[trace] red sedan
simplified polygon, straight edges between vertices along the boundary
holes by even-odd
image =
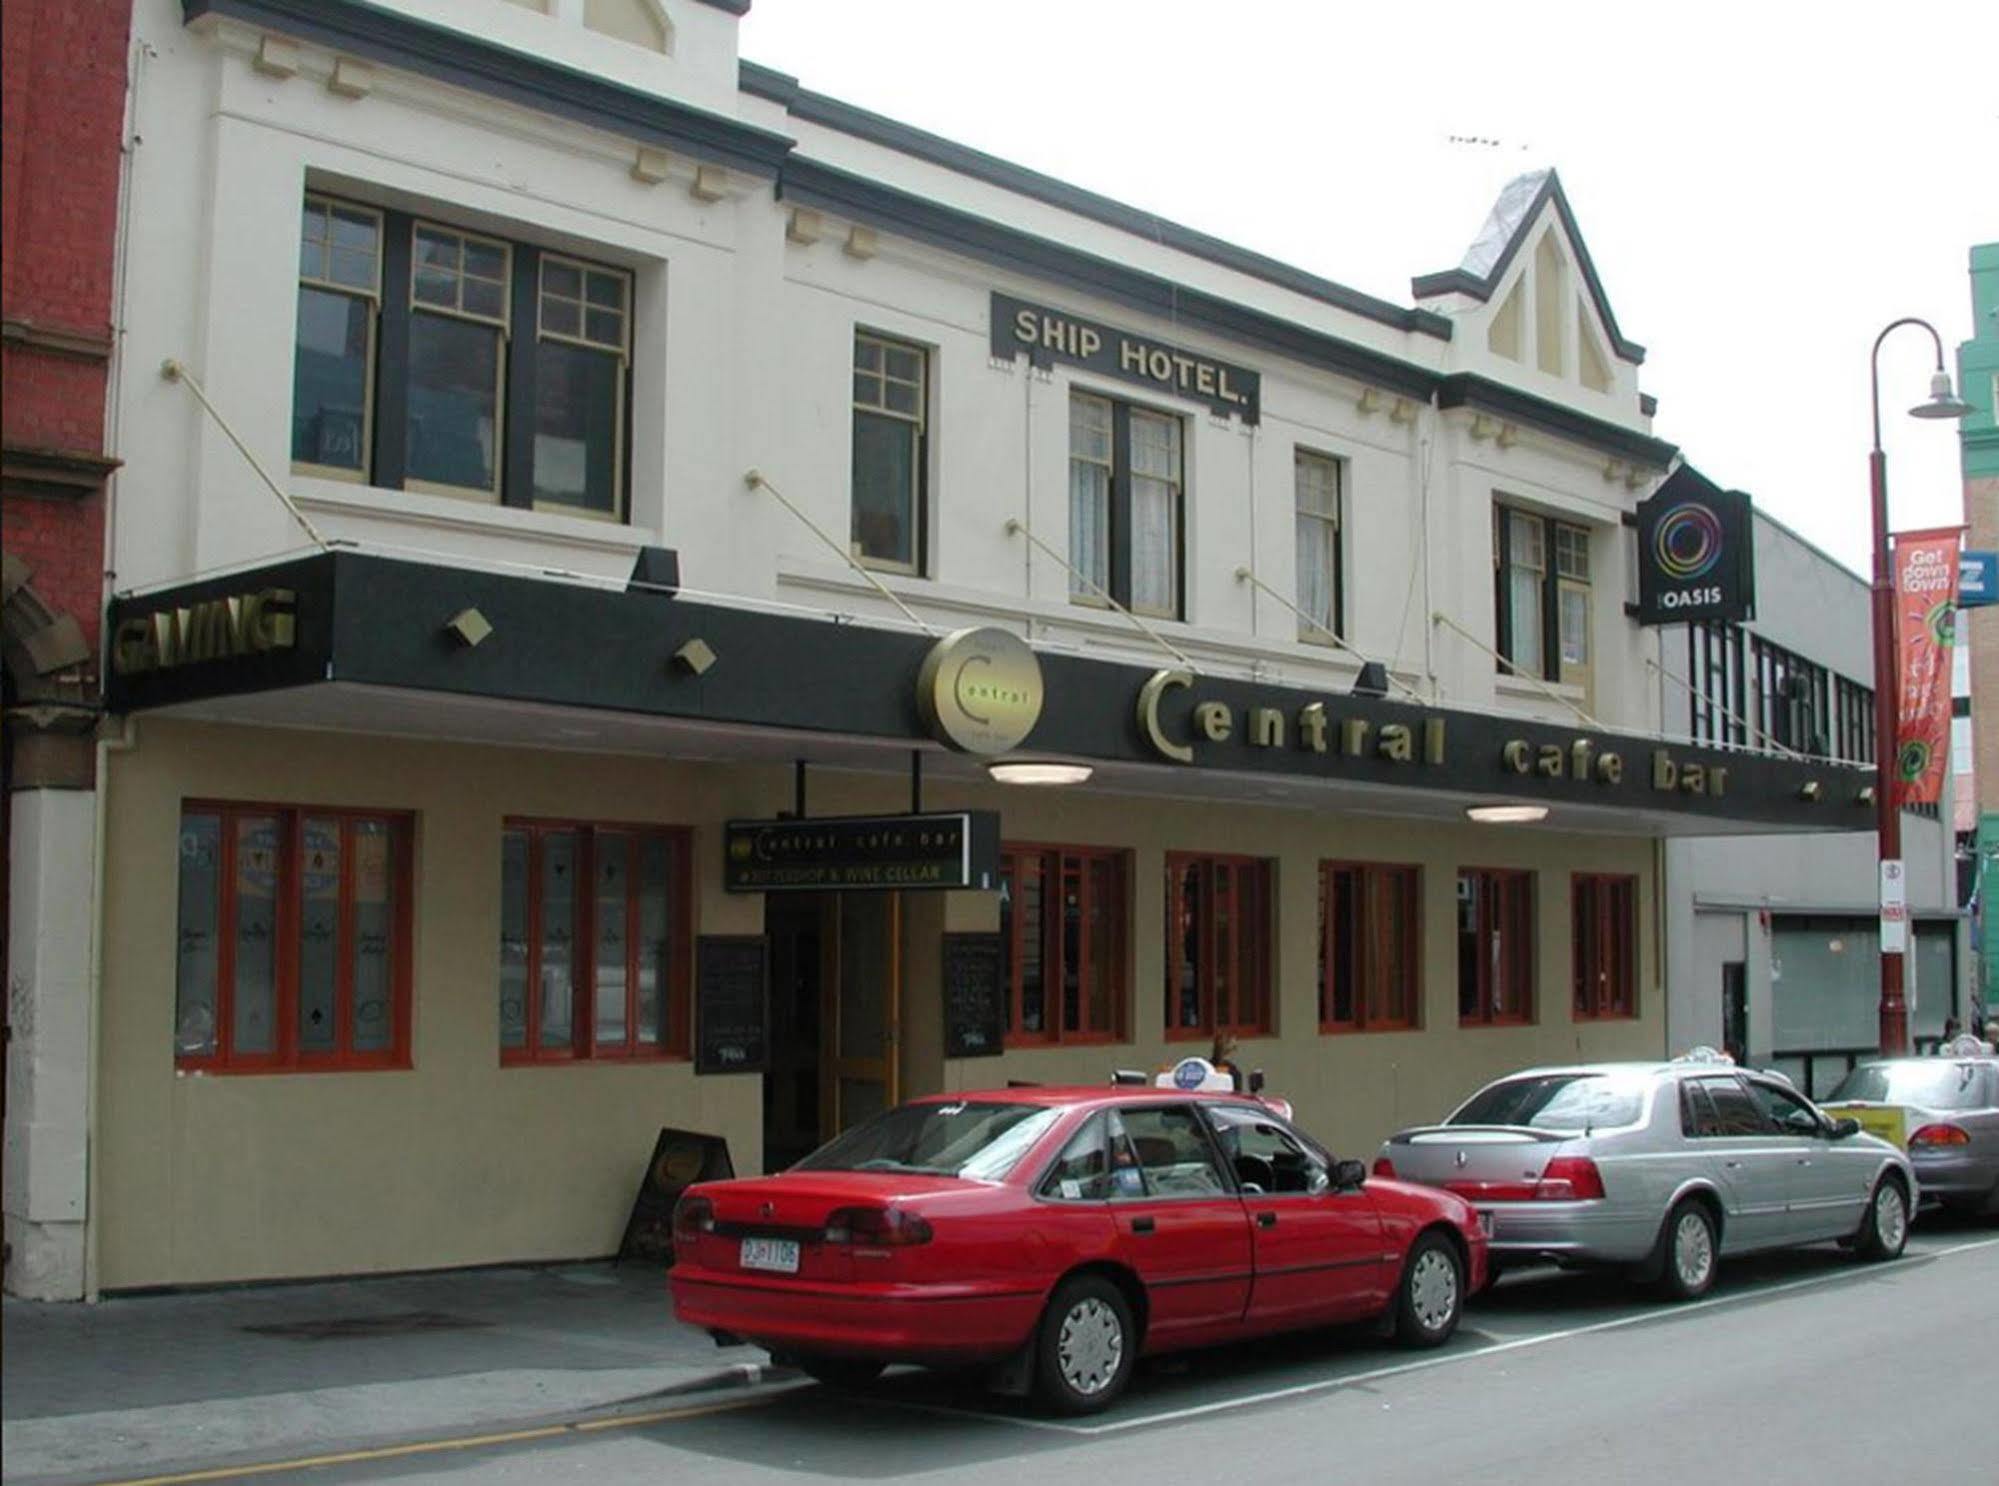
[[[1465,1297],[1484,1286],[1487,1247],[1470,1204],[1443,1191],[1368,1176],[1362,1162],[1334,1159],[1269,1105],[1251,1096],[1112,1086],[1080,1089],[1020,1088],[917,1099],[859,1125],[782,1175],[696,1185],[677,1205],[672,1289],[678,1318],[729,1340],[749,1340],[827,1382],[865,1383],[890,1363],[989,1367],[1003,1392],[1035,1391],[1052,1409],[1080,1413],[1104,1407],[1122,1391],[1138,1357],[1300,1328],[1375,1318],[1409,1346],[1437,1346],[1455,1331]]]

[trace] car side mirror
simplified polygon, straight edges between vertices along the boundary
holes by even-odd
[[[1364,1162],[1356,1159],[1341,1159],[1334,1162],[1332,1174],[1334,1187],[1339,1190],[1357,1190],[1363,1185],[1367,1175],[1367,1168]]]
[[[1843,1117],[1833,1121],[1830,1131],[1831,1138],[1836,1140],[1848,1138],[1861,1133],[1862,1127],[1859,1121],[1852,1117]]]

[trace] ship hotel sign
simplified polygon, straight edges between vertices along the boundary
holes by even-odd
[[[1250,426],[1260,422],[1260,377],[1257,372],[1180,348],[1152,338],[994,292],[991,297],[990,350],[994,357],[1009,361],[1024,351],[1037,368],[1059,361],[1108,377],[1145,386],[1155,391],[1204,403],[1219,415],[1235,414]]]

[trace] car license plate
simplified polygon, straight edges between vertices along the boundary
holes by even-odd
[[[800,1247],[797,1241],[760,1238],[746,1238],[741,1241],[740,1264],[742,1268],[787,1273],[797,1273],[799,1266]]]
[[[1494,1214],[1488,1210],[1477,1210],[1478,1223],[1482,1234],[1489,1239],[1494,1235]]]

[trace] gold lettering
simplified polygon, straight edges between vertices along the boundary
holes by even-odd
[[[136,674],[152,669],[157,663],[157,655],[147,621],[143,618],[129,618],[120,622],[114,634],[113,647],[114,666],[120,674]]]
[[[1222,400],[1235,404],[1241,404],[1245,399],[1230,387],[1228,377],[1228,370],[1225,366],[1217,368],[1218,395]]]
[[[1175,353],[1171,356],[1177,372],[1175,379],[1176,385],[1182,388],[1186,387],[1190,376],[1196,363],[1193,358],[1179,353]]]
[[[1580,781],[1589,779],[1591,772],[1590,765],[1593,748],[1588,739],[1576,739],[1571,746],[1570,772],[1573,777]]]
[[[288,649],[295,644],[295,591],[287,589],[267,589],[254,596],[255,613],[246,617],[245,624],[250,644],[259,650]]]
[[[1651,786],[1656,790],[1673,790],[1678,786],[1679,770],[1666,750],[1654,750],[1651,774]]]
[[[156,664],[164,669],[179,664],[180,658],[179,632],[173,611],[162,611],[149,616],[153,640],[153,652]]]
[[[1312,751],[1324,754],[1327,750],[1327,721],[1324,704],[1320,702],[1314,702],[1301,709],[1298,718],[1301,746],[1309,747]]]
[[[1383,726],[1379,732],[1376,752],[1381,756],[1395,762],[1409,762],[1413,757],[1413,737],[1409,728],[1404,724],[1392,723]]]
[[[1166,350],[1149,350],[1147,354],[1146,369],[1153,379],[1163,383],[1171,383],[1173,379],[1173,358]]]
[[[1529,745],[1523,740],[1513,740],[1505,744],[1502,755],[1504,764],[1518,774],[1527,774],[1531,766],[1531,751]]]
[[[1060,350],[1064,348],[1064,340],[1065,322],[1053,317],[1048,317],[1043,321],[1041,338],[1044,346]]]
[[[1196,726],[1209,741],[1218,742],[1226,741],[1232,734],[1233,720],[1230,710],[1226,704],[1211,701],[1198,704],[1194,713]]]
[[[1622,756],[1614,752],[1601,754],[1596,761],[1596,774],[1599,781],[1614,786],[1622,782],[1624,772]]]
[[[1283,714],[1276,708],[1261,706],[1250,709],[1250,742],[1257,747],[1283,747],[1285,742],[1285,728]]]
[[[1446,721],[1441,718],[1429,718],[1424,725],[1424,760],[1428,765],[1441,766],[1446,762]]]
[[[1145,357],[1145,348],[1140,344],[1132,341],[1127,338],[1120,341],[1120,369],[1143,376],[1146,372]]]
[[[1153,674],[1141,688],[1137,705],[1137,719],[1140,731],[1150,745],[1163,757],[1173,761],[1190,764],[1194,761],[1193,748],[1185,744],[1174,743],[1166,737],[1160,724],[1159,711],[1162,697],[1167,690],[1192,686],[1192,674],[1183,670],[1161,670]]]
[[[1364,750],[1371,725],[1365,719],[1348,719],[1341,724],[1342,748],[1344,753],[1350,756],[1359,756]]]
[[[1709,770],[1709,792],[1711,796],[1719,798],[1725,794],[1728,771],[1727,767],[1711,766]]]
[[[1559,745],[1545,744],[1539,748],[1535,766],[1537,772],[1546,778],[1560,778],[1564,776],[1565,766],[1563,751]]]
[[[1681,768],[1680,790],[1693,795],[1707,795],[1706,771],[1704,766],[1698,763],[1688,763]]]
[[[1015,339],[1032,346],[1038,338],[1036,328],[1036,316],[1034,310],[1022,308],[1016,312],[1014,326]]]
[[[1215,396],[1215,368],[1211,364],[1203,362],[1198,365],[1196,376],[1196,387],[1200,394],[1211,398]]]
[[[1079,327],[1079,356],[1084,359],[1094,355],[1102,346],[1101,336],[1093,329],[1086,327]]]

